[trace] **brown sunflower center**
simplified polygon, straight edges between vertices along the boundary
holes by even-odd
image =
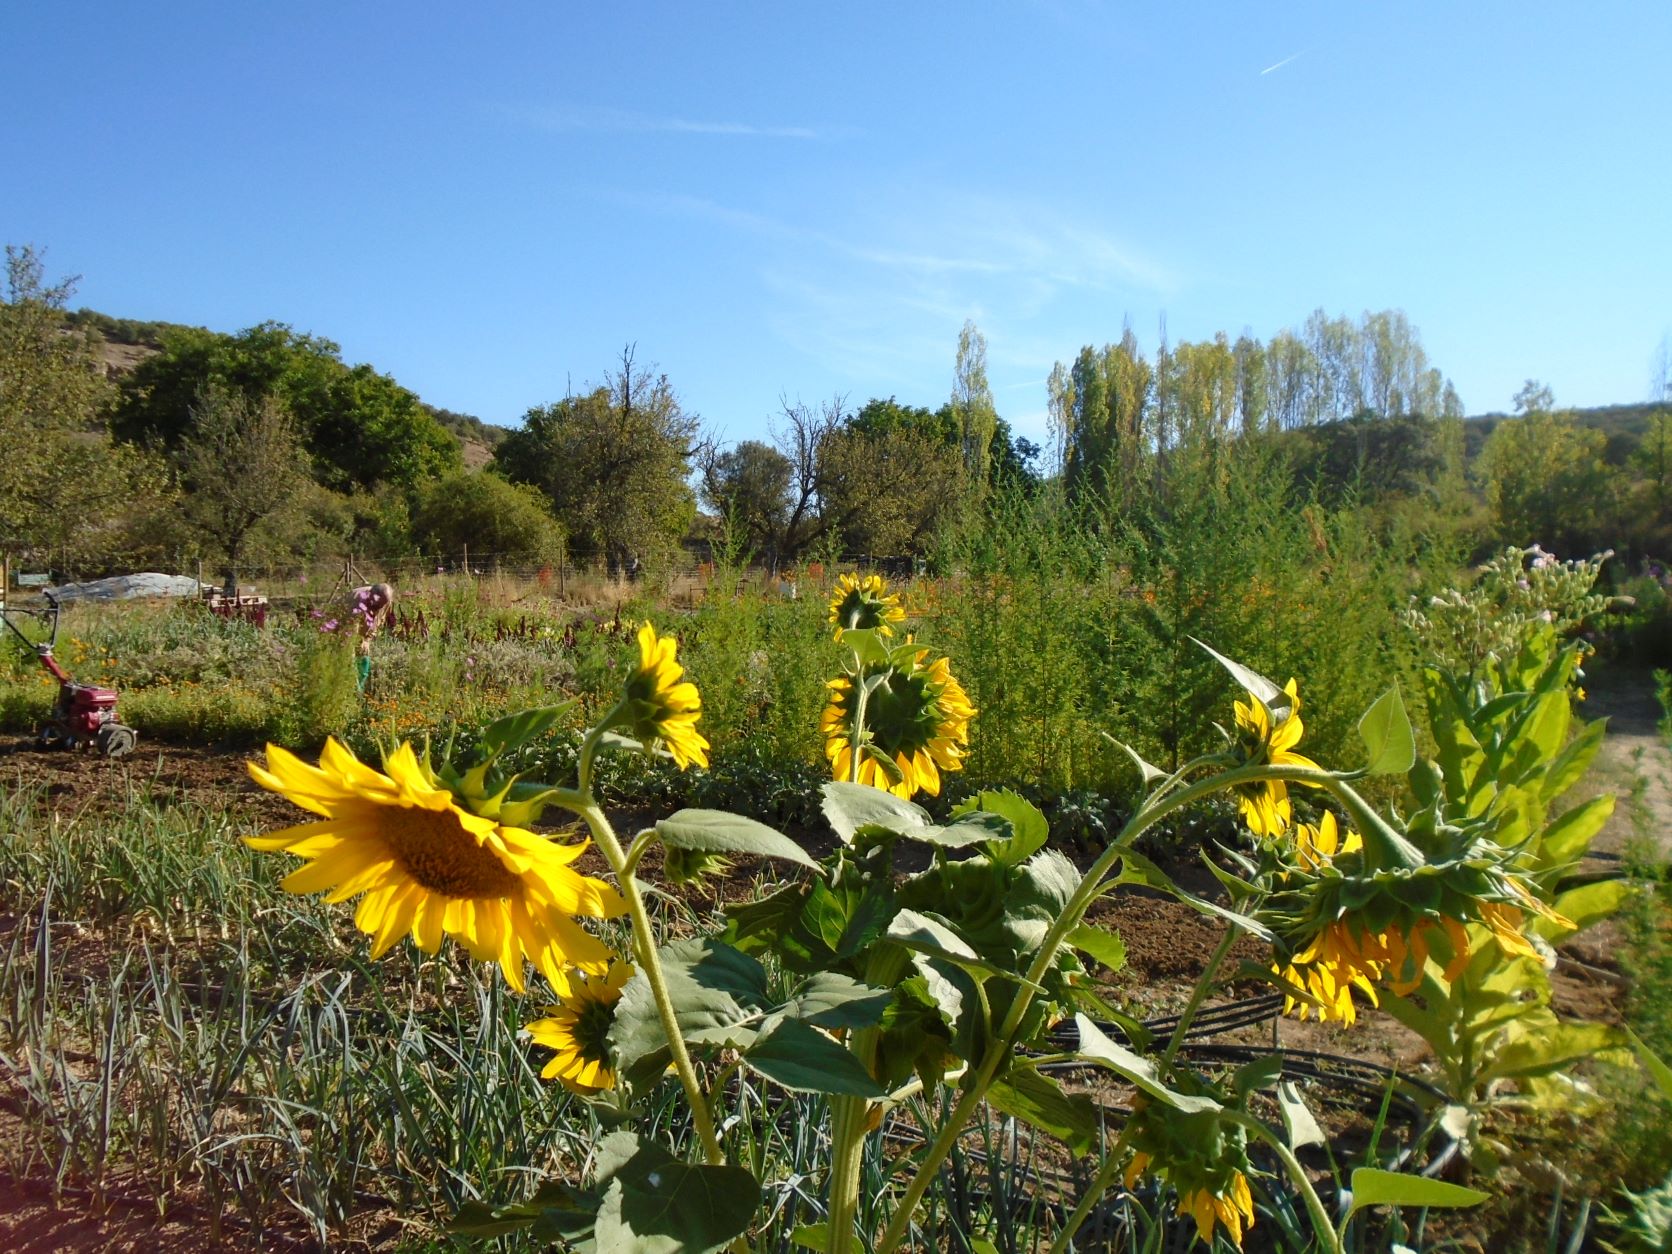
[[[434,811],[405,807],[385,837],[394,854],[413,879],[432,892],[456,898],[496,898],[510,896],[520,884],[520,879],[503,865],[492,851],[483,847],[465,830],[451,811]]]

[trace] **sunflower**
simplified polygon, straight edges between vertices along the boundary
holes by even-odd
[[[902,622],[905,616],[898,594],[889,594],[885,581],[876,574],[861,576],[852,573],[842,575],[838,581],[835,595],[830,603],[827,621],[835,627],[835,639],[840,640],[845,630],[874,629],[883,637],[892,635],[892,624]]]
[[[1313,760],[1292,751],[1304,732],[1296,680],[1291,679],[1283,690],[1290,699],[1284,717],[1275,721],[1272,709],[1252,694],[1247,702],[1236,701],[1235,714],[1247,763],[1320,769]],[[1250,829],[1260,838],[1275,838],[1287,829],[1292,819],[1292,808],[1286,783],[1279,779],[1237,786],[1239,811]]]
[[[267,835],[246,838],[247,845],[260,850],[290,852],[308,861],[280,882],[285,890],[301,894],[324,892],[333,904],[361,894],[354,924],[371,938],[374,959],[408,933],[423,952],[437,953],[444,933],[454,936],[477,960],[496,961],[513,989],[524,989],[524,959],[531,961],[556,985],[571,966],[603,974],[612,956],[604,944],[584,930],[573,916],[601,918],[622,914],[626,907],[613,887],[570,869],[586,844],[563,846],[519,828],[504,826],[458,807],[451,792],[433,782],[408,743],[383,757],[383,772],[364,765],[334,739],[328,739],[315,768],[278,746],[268,745],[266,768],[248,763],[253,780],[322,818]]]
[[[559,988],[560,1003],[548,1016],[526,1025],[534,1043],[556,1051],[540,1072],[543,1079],[558,1079],[570,1090],[585,1096],[613,1088],[616,1083],[606,1036],[614,1021],[615,1007],[633,971],[632,965],[620,961],[613,963],[604,978],[571,980]]]
[[[1188,1216],[1195,1221],[1195,1231],[1211,1250],[1214,1245],[1214,1227],[1224,1224],[1234,1246],[1242,1250],[1242,1235],[1254,1226],[1254,1197],[1249,1190],[1249,1178],[1239,1170],[1232,1169],[1224,1173],[1224,1181],[1217,1189],[1204,1182],[1179,1189],[1179,1218]],[[1152,1156],[1139,1149],[1132,1157],[1125,1173],[1125,1184],[1129,1191],[1150,1168]],[[1163,1167],[1154,1173],[1163,1178],[1175,1173]]]
[[[821,729],[834,777],[883,788],[907,800],[920,790],[934,796],[939,792],[941,771],[959,771],[967,751],[969,723],[977,712],[943,656],[925,666],[926,647],[895,654],[894,661],[866,667],[860,682],[879,676],[883,678],[865,700],[864,727],[855,738],[856,688],[854,678],[845,675],[829,681],[830,700],[821,717]],[[896,783],[879,757],[892,762],[900,776]],[[854,752],[860,752],[857,777],[854,773]]]
[[[700,696],[694,683],[680,681],[684,671],[675,659],[677,643],[673,638],[658,638],[653,625],[646,621],[638,631],[639,664],[626,680],[623,718],[634,736],[648,745],[663,744],[682,770],[693,764],[707,768],[709,743],[694,727],[701,714]]]

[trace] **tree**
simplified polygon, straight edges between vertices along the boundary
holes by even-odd
[[[55,510],[52,486],[68,462],[86,463],[82,447],[101,443],[100,425],[112,394],[93,343],[84,333],[65,330],[64,309],[77,281],[73,277],[49,286],[45,279],[43,255],[32,246],[6,246],[6,293],[0,305],[0,449],[0,543],[41,544],[50,525],[45,515]]]
[[[958,428],[963,461],[974,491],[979,494],[988,483],[992,441],[998,417],[986,374],[986,341],[973,321],[967,319],[959,335],[955,367],[954,385],[950,405]]]
[[[196,328],[172,328],[163,335],[160,353],[143,361],[125,380],[111,427],[119,439],[172,451],[186,435],[193,407],[207,385],[241,394],[254,405],[271,396],[288,410],[311,458],[314,479],[335,491],[358,491],[383,482],[410,489],[425,480],[460,468],[459,444],[410,391],[366,365],[347,367],[335,342],[268,321],[230,336]]]
[[[455,555],[466,549],[479,556],[491,555],[514,562],[547,562],[562,558],[564,537],[541,492],[530,486],[512,483],[489,471],[473,472],[459,470],[423,486],[412,520],[413,537],[426,551],[439,555]]]
[[[1480,464],[1486,479],[1488,499],[1495,515],[1500,539],[1515,544],[1544,543],[1554,548],[1573,549],[1584,547],[1594,539],[1594,523],[1607,496],[1608,471],[1602,460],[1607,438],[1599,431],[1581,427],[1568,415],[1548,412],[1549,390],[1530,381],[1517,398],[1518,408],[1526,405],[1525,415],[1498,423],[1482,450]]]
[[[507,437],[495,454],[494,465],[511,481],[533,485],[545,493],[572,543],[604,557],[613,570],[634,559],[663,557],[677,546],[695,516],[695,499],[686,481],[700,423],[685,412],[665,375],[656,375],[636,365],[633,346],[624,348],[619,369],[591,392],[527,411],[521,428]]]
[[[1555,400],[1553,392],[1549,387],[1533,379],[1527,379],[1512,400],[1513,412],[1520,416],[1551,413],[1555,407]]]
[[[703,459],[701,492],[704,502],[721,516],[733,540],[775,568],[782,555],[790,507],[790,488],[795,469],[789,457],[771,445],[758,441],[745,441],[724,452],[714,451]]]
[[[211,383],[204,387],[190,413],[190,426],[180,441],[177,457],[189,518],[217,544],[234,576],[248,538],[257,526],[290,504],[305,480],[299,468],[300,444],[294,422],[280,401],[270,396],[253,401],[243,393]]]

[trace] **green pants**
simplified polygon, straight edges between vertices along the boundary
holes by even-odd
[[[370,656],[357,656],[356,664],[357,691],[363,693],[368,681],[371,668]]]

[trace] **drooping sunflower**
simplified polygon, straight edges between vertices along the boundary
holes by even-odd
[[[1150,1118],[1150,1105],[1141,1094],[1135,1101],[1127,1135],[1136,1148],[1124,1171],[1124,1185],[1130,1192],[1143,1174],[1150,1173],[1173,1186],[1177,1193],[1177,1215],[1194,1218],[1200,1239],[1211,1249],[1216,1226],[1223,1224],[1231,1241],[1240,1249],[1246,1232],[1254,1226],[1255,1214],[1247,1175],[1246,1135],[1239,1126],[1217,1118],[1217,1112],[1180,1113],[1166,1111],[1163,1118]]]
[[[614,1088],[615,1076],[606,1036],[614,1020],[615,1006],[634,970],[630,964],[616,961],[603,978],[573,979],[559,989],[560,1003],[547,1016],[526,1025],[534,1042],[556,1052],[540,1071],[543,1079],[558,1079],[573,1092],[588,1095]]]
[[[821,717],[821,729],[834,777],[882,788],[908,799],[920,791],[935,795],[939,793],[941,772],[961,770],[968,743],[968,725],[977,712],[943,656],[925,665],[928,648],[915,648],[889,662],[867,666],[860,683],[880,675],[882,679],[865,700],[864,725],[856,736],[855,721],[858,689],[851,675],[829,680],[830,700]],[[900,778],[893,782],[878,756],[886,757],[896,768]],[[858,775],[854,775],[854,754],[859,753]]]
[[[850,573],[840,576],[829,610],[827,621],[835,628],[835,639],[840,640],[845,630],[874,629],[884,638],[892,635],[892,624],[903,622],[906,616],[898,595],[889,593],[885,581],[876,574],[862,576]]]
[[[646,621],[638,631],[639,664],[627,678],[625,688],[626,724],[636,738],[648,745],[663,744],[682,770],[693,764],[707,768],[709,743],[694,727],[701,715],[701,698],[695,685],[682,679],[685,670],[676,662],[677,640],[658,637],[652,624]]]
[[[1313,760],[1293,751],[1303,735],[1297,680],[1291,679],[1283,690],[1289,699],[1286,714],[1276,721],[1267,705],[1251,693],[1247,702],[1239,701],[1235,703],[1235,717],[1245,761],[1250,764],[1319,768]],[[1236,787],[1239,811],[1252,832],[1262,839],[1275,838],[1288,828],[1292,820],[1292,806],[1285,781],[1269,780]]]
[[[371,938],[374,959],[408,934],[425,953],[437,953],[444,934],[454,936],[477,960],[497,962],[511,987],[524,989],[524,960],[531,961],[556,985],[572,967],[603,974],[612,952],[576,922],[576,917],[603,918],[622,914],[626,907],[614,887],[570,869],[586,845],[559,845],[530,832],[469,813],[428,774],[408,743],[384,756],[382,772],[365,765],[334,739],[328,739],[316,768],[278,746],[268,745],[266,767],[248,763],[253,780],[322,818],[245,841],[254,849],[290,852],[308,861],[281,881],[281,888],[300,894],[324,892],[333,904],[363,894],[354,913],[355,925]]]

